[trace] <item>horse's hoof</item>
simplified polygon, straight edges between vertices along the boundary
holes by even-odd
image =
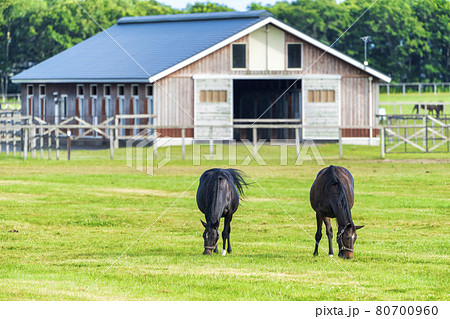
[[[334,255],[333,254],[329,254],[330,257],[334,257]]]
[[[223,249],[221,253],[223,257],[224,256],[227,254],[227,253],[225,249]]]

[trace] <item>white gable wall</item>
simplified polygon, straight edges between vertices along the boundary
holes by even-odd
[[[249,71],[263,71],[267,70],[267,47],[266,38],[267,34],[266,33],[265,28],[261,28],[249,34]]]
[[[268,70],[273,71],[280,71],[285,69],[285,35],[283,31],[271,25],[268,25]]]
[[[267,25],[249,34],[249,71],[281,71],[285,70],[285,35],[283,31],[271,25]]]

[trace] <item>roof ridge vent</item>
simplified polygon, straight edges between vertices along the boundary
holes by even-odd
[[[118,20],[117,24],[121,25],[124,24],[154,23],[169,22],[194,21],[213,20],[241,19],[257,18],[262,19],[273,16],[271,13],[265,10],[253,10],[255,11],[224,12],[202,13],[184,14],[162,15],[147,16],[133,17],[124,17]]]

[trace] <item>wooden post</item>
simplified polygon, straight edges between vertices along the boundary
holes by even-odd
[[[423,147],[425,147],[427,143],[426,138],[427,140],[427,131],[426,122],[427,124],[426,114],[423,118],[423,128],[425,129],[423,135]]]
[[[155,162],[157,159],[158,151],[157,138],[157,134],[155,129],[155,136],[154,134],[155,138],[153,139],[154,153],[154,158]]]
[[[416,133],[417,131],[416,124],[417,126],[416,120],[417,120],[415,116],[414,118],[413,123],[414,124],[414,128],[415,142],[417,145],[417,137]]]
[[[48,159],[51,160],[51,147],[52,143],[51,138],[51,131],[49,128],[48,135]]]
[[[390,87],[388,83],[387,88],[387,96],[390,96]]]
[[[113,130],[111,129],[109,129],[109,133],[110,147],[110,159],[113,160],[114,158],[114,143]]]
[[[421,85],[419,82],[418,87],[418,91],[420,97],[421,94]]]
[[[296,150],[297,158],[299,157],[300,153],[300,128],[296,128],[295,131],[296,146]]]
[[[9,131],[8,129],[4,132],[6,132],[5,141],[6,155],[9,155]],[[7,123],[4,124],[8,125]]]
[[[339,159],[343,159],[343,153],[342,136],[342,128],[339,128]]]
[[[384,159],[385,157],[385,131],[383,126],[380,130],[380,144],[381,158]]]
[[[30,145],[31,156],[33,159],[36,158],[36,129],[34,126],[33,128],[31,128],[30,141],[31,147]]]
[[[437,87],[435,83],[433,84],[434,88],[434,94],[436,97],[437,93]]]
[[[40,131],[40,155],[42,160],[44,156],[44,143],[43,132],[43,128],[41,124]]]
[[[256,156],[257,150],[257,128],[255,127],[254,126],[252,130],[253,132],[253,155]]]
[[[17,148],[16,141],[16,129],[15,122],[13,119],[13,155],[16,156],[16,146]]]
[[[213,127],[211,126],[209,130],[209,136],[210,152],[210,157],[211,161],[213,159],[214,149],[213,132]]]
[[[404,83],[402,87],[403,95],[404,97],[405,95],[406,91],[405,93],[406,90],[405,89],[405,84]]]
[[[185,160],[185,128],[182,128],[182,160]]]
[[[25,129],[24,130],[24,143],[23,147],[24,155],[24,160],[27,160],[28,154],[28,128],[27,128]]]
[[[55,131],[55,135],[56,151],[56,159],[59,160],[59,148],[60,142],[59,140],[60,136],[59,138],[60,133],[59,135],[59,131],[57,128]]]
[[[435,144],[435,133],[434,128],[435,124],[434,126],[434,121],[431,121],[432,138],[432,142],[434,146]]]
[[[115,132],[114,136],[115,138],[115,142],[114,146],[116,149],[119,148],[119,127],[118,129],[119,124],[119,120],[116,116],[114,117],[115,123],[114,121],[115,125]]]
[[[16,122],[14,116],[13,119],[13,153],[15,157],[17,155],[16,151],[17,153],[16,147],[17,149],[16,139],[17,141],[16,134],[17,131],[16,126]]]
[[[67,151],[68,161],[70,161],[71,153],[71,132],[69,129],[67,132]]]

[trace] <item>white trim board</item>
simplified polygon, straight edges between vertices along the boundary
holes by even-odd
[[[299,31],[272,17],[268,17],[226,39],[195,55],[153,76],[149,78],[150,83],[155,82],[195,62],[245,36],[268,24],[272,24],[281,29],[303,40],[348,63],[390,84],[391,78],[369,67],[364,66],[364,64],[346,55]],[[303,66],[304,68],[308,66]]]
[[[200,79],[218,79],[216,78],[225,79],[246,79],[250,80],[255,79],[268,79],[273,80],[281,79],[279,80],[286,79],[294,80],[311,79],[339,80],[342,78],[342,75],[326,74],[306,74],[302,76],[294,75],[296,74],[290,75],[258,75],[260,74],[254,75],[230,74],[197,74],[192,76],[193,80]]]

